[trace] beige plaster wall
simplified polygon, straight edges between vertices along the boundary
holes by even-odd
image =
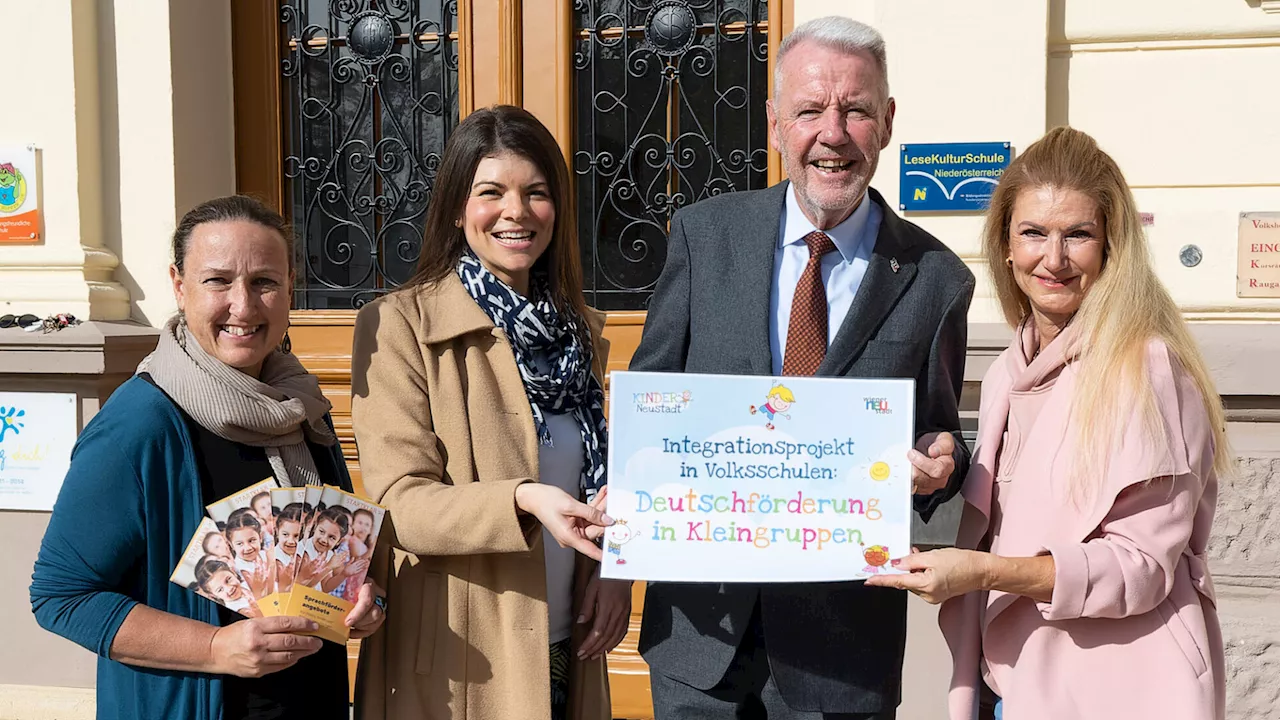
[[[33,312],[42,315],[70,311],[82,319],[111,320],[133,319],[158,327],[175,309],[167,276],[169,240],[178,217],[203,200],[235,192],[234,147],[229,3],[176,0],[47,0],[0,4],[0,22],[14,57],[34,58],[8,79],[5,92],[17,105],[0,116],[0,144],[35,144],[41,151],[40,201],[44,214],[44,241],[36,245],[0,245],[0,313]]]
[[[100,110],[99,84],[96,72],[98,11],[94,0],[53,0],[46,2],[7,3],[0,11],[6,38],[6,55],[25,59],[7,76],[4,93],[11,104],[0,116],[0,144],[38,147],[39,180],[37,191],[43,214],[43,239],[36,245],[0,245],[0,314],[26,312],[42,315],[69,311],[82,318],[123,319],[130,313],[127,292],[111,278],[119,259],[103,245]]]

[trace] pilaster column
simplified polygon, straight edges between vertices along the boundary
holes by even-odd
[[[42,239],[34,245],[0,245],[0,313],[33,313],[41,316],[68,311],[82,319],[123,320],[130,316],[130,294],[113,277],[120,258],[104,241],[101,106],[99,63],[99,14],[94,0],[64,0],[60,2],[15,3],[4,6],[4,25],[15,30],[9,34],[6,55],[19,61],[20,71],[9,74],[5,93],[14,105],[0,115],[0,145],[34,145],[38,150],[39,179],[36,188],[43,215]]]

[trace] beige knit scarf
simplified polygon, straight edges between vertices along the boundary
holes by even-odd
[[[138,373],[147,372],[161,389],[201,426],[229,441],[264,448],[276,479],[284,486],[320,485],[321,481],[306,440],[331,447],[338,440],[324,420],[331,406],[321,392],[317,378],[309,373],[293,355],[274,350],[265,360],[260,378],[256,379],[225,364],[205,351],[180,319],[175,317],[169,320],[162,330],[157,348],[138,366]]]

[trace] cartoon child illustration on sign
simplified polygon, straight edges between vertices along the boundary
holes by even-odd
[[[11,211],[21,204],[19,200],[25,194],[22,187],[23,175],[10,163],[0,163],[0,210]]]
[[[791,416],[785,412],[796,402],[793,392],[784,385],[774,385],[766,398],[766,402],[758,408],[754,405],[750,407],[750,413],[754,415],[759,412],[767,417],[766,428],[770,430],[776,429],[773,421],[778,413],[789,420]]]
[[[626,564],[626,562],[621,556],[621,549],[623,545],[632,540],[635,536],[634,530],[627,525],[627,521],[621,519],[616,521],[614,525],[610,526],[606,532],[607,553],[617,556],[614,564],[619,565]]]
[[[888,561],[890,557],[889,552],[887,547],[882,545],[875,545],[867,548],[864,552],[864,558],[868,564],[863,571],[875,574],[878,574],[880,570]]]
[[[12,164],[8,163],[0,164],[0,205],[10,206],[15,204],[18,178],[17,173]]]

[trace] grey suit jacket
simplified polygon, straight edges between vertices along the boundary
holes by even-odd
[[[906,619],[906,593],[854,583],[742,585],[738,584],[651,583],[646,591],[640,650],[653,670],[705,691],[722,679],[759,601],[766,648],[775,682],[787,703],[796,710],[872,714],[898,705]],[[769,328],[774,259],[788,182],[767,189],[716,196],[677,212],[672,220],[666,262],[651,302],[641,342],[630,364],[630,370],[758,375],[772,374]],[[957,436],[956,470],[945,490],[917,500],[916,509],[924,519],[958,491],[971,457],[961,438],[958,408],[966,353],[966,318],[975,278],[958,257],[923,229],[896,216],[874,189],[868,197],[882,207],[883,219],[865,278],[817,373],[821,376],[914,378],[917,392],[915,414],[917,436],[934,431],[951,431]]]

